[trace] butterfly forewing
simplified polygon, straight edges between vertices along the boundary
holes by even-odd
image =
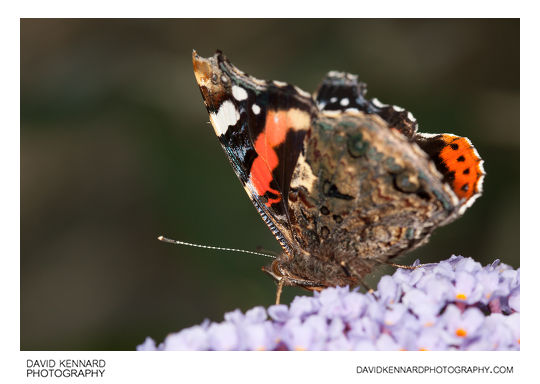
[[[310,95],[294,86],[281,82],[260,80],[246,74],[234,67],[220,51],[208,59],[202,58],[193,52],[193,60],[195,75],[206,105],[214,129],[236,173],[259,213],[286,251],[290,252],[293,241],[290,237],[290,223],[287,198],[292,175],[302,148],[305,136],[317,111],[317,107]]]

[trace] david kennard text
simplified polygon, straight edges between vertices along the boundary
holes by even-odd
[[[104,377],[106,362],[102,359],[89,359],[85,360],[79,359],[53,359],[39,360],[27,359],[27,377]]]

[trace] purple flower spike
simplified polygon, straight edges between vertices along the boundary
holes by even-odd
[[[311,296],[297,296],[290,305],[273,305],[267,308],[255,307],[243,313],[239,310],[226,313],[222,323],[213,323],[205,319],[203,323],[169,335],[158,345],[149,337],[136,348],[140,351],[173,350],[520,350],[520,272],[498,261],[484,267],[472,259],[453,255],[450,259],[438,263],[421,266],[413,270],[399,269],[392,275],[381,278],[376,291],[363,293],[344,287],[328,288]]]

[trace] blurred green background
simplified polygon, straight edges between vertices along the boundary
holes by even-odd
[[[328,70],[355,72],[369,86],[368,96],[407,108],[417,117],[422,132],[449,132],[469,137],[486,161],[485,195],[459,220],[435,232],[429,244],[400,259],[400,263],[439,261],[454,253],[472,257],[485,264],[497,259],[519,267],[519,20],[58,20],[22,19],[21,24],[21,350],[132,350],[149,335],[160,342],[166,334],[201,322],[205,318],[220,322],[225,311],[273,304],[276,285],[259,270],[269,260],[262,257],[174,246],[155,240],[161,234],[186,241],[254,250],[259,246],[279,252],[279,246],[254,209],[233,172],[213,132],[192,72],[191,49],[210,57],[217,48],[223,50],[237,67],[257,77],[291,82],[312,93]],[[297,288],[287,288],[282,299],[287,304],[296,294],[311,294]],[[373,286],[380,274],[392,271],[385,268],[369,278]]]

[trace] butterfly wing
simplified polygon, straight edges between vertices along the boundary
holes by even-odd
[[[366,99],[367,88],[366,84],[358,81],[358,76],[344,72],[330,71],[320,84],[315,96],[318,106],[321,111],[335,111],[358,110],[368,114],[377,114],[392,128],[397,129],[407,137],[412,138],[416,132],[418,125],[416,120],[412,114],[399,106],[383,104],[378,99],[374,98],[370,100]]]
[[[315,103],[309,94],[294,86],[281,82],[260,80],[244,73],[231,64],[219,50],[212,58],[202,58],[193,51],[193,62],[195,75],[216,134],[234,170],[260,215],[288,254],[292,250],[292,242],[287,198],[292,175],[302,148],[305,135],[318,111]]]
[[[451,134],[428,134],[417,132],[418,124],[413,115],[401,107],[383,104],[376,97],[370,100],[366,99],[367,85],[358,81],[358,76],[347,73],[333,71],[328,73],[316,92],[316,100],[319,108],[324,111],[338,111],[343,112],[349,109],[361,111],[368,114],[377,114],[387,123],[389,127],[397,129],[426,152],[435,164],[437,169],[443,176],[443,181],[449,184],[460,201],[460,214],[481,195],[484,176],[483,161],[469,139]]]

